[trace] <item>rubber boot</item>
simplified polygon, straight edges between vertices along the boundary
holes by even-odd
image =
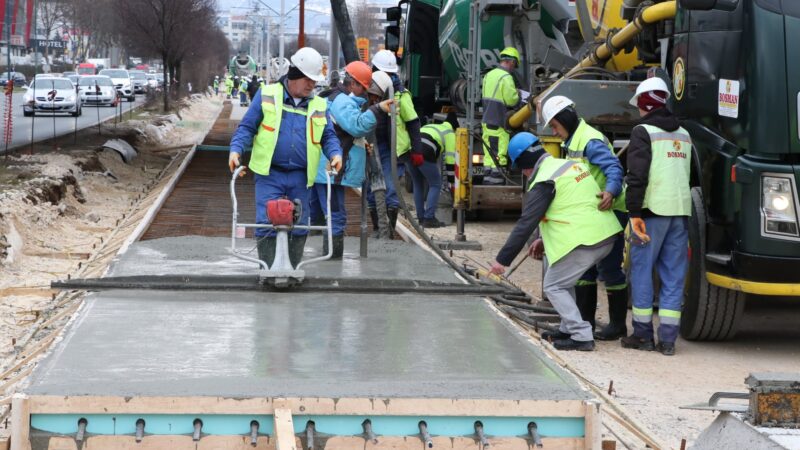
[[[590,323],[593,331],[595,327],[595,315],[597,307],[597,288],[596,284],[592,284],[588,285],[578,285],[575,287],[576,297],[576,304],[581,315],[582,319]]]
[[[379,223],[378,214],[376,208],[369,208],[369,213],[373,227],[373,232],[371,235],[372,238],[377,238],[379,233]]]
[[[628,294],[627,289],[607,291],[609,316],[609,324],[595,334],[595,338],[599,340],[617,340],[627,335],[627,328],[626,323],[628,303]]]
[[[276,237],[261,237],[257,242],[258,258],[263,261],[269,266],[272,266],[275,258],[276,246]]]
[[[344,235],[332,235],[333,247],[333,251],[331,259],[341,259],[343,255]],[[323,240],[323,256],[328,254],[328,241],[326,236]]]
[[[307,236],[305,235],[291,235],[289,241],[289,256],[292,267],[296,268],[301,261],[303,256],[305,243]]]
[[[395,234],[395,229],[398,217],[398,212],[399,212],[398,208],[388,208],[387,211],[388,218],[390,223],[390,229],[392,238],[394,238]]]

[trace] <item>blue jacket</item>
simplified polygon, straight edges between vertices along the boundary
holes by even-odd
[[[274,152],[271,165],[283,170],[306,170],[307,164],[306,129],[306,116],[283,110],[277,143]],[[253,140],[259,129],[263,116],[261,101],[261,90],[259,89],[232,138],[229,151],[242,154],[244,150],[252,147]],[[342,149],[331,120],[330,111],[327,111],[327,124],[324,130],[321,142],[324,155],[329,158],[342,155]],[[302,99],[299,105],[294,105],[284,81],[284,103],[297,107],[304,107],[308,105],[309,98]]]
[[[354,138],[361,138],[366,136],[375,129],[377,122],[374,110],[378,107],[376,105],[362,112],[362,107],[366,100],[360,97],[353,96],[342,92],[335,95],[333,99],[328,98],[329,111],[334,121],[338,127],[337,131],[343,132]],[[354,144],[349,150],[345,164],[345,172],[341,180],[340,185],[351,187],[361,187],[365,177],[366,150],[363,146]],[[315,182],[324,184],[326,180],[324,171],[328,160],[323,154],[321,158],[318,174]],[[346,137],[341,135],[340,140],[344,142]]]
[[[604,142],[597,139],[591,139],[587,144],[584,150],[584,154],[590,163],[596,165],[603,173],[606,177],[606,183],[605,190],[615,197],[619,196],[622,190],[623,174],[622,166],[618,158],[610,151],[608,146]]]

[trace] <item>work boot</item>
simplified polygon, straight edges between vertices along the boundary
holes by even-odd
[[[623,337],[620,342],[623,348],[635,349],[645,351],[652,351],[656,348],[653,339],[647,339],[634,335]]]
[[[369,208],[369,213],[373,227],[373,232],[371,235],[372,238],[377,238],[379,234],[379,220],[377,210],[376,208]]]
[[[559,329],[555,331],[545,331],[541,333],[542,339],[552,342],[556,340],[561,340],[568,339],[572,336],[570,334],[562,332]]]
[[[561,350],[593,351],[595,348],[595,341],[577,341],[570,338],[553,341],[553,345],[556,349]]]
[[[272,266],[275,258],[276,246],[276,237],[264,237],[258,238],[257,244],[258,258],[263,261],[269,266]]]
[[[304,250],[304,246],[306,241],[307,235],[290,235],[289,242],[289,256],[292,267],[296,268],[301,261],[303,256]]]
[[[398,217],[398,212],[399,212],[398,208],[388,208],[387,211],[388,218],[390,223],[390,232],[392,239],[394,236],[394,234]]]
[[[343,255],[344,237],[343,235],[332,235],[333,247],[333,251],[331,259],[341,259]],[[328,242],[327,237],[323,239],[323,256],[328,254]]]
[[[675,346],[674,342],[659,342],[656,346],[656,350],[666,356],[671,356],[675,355]]]
[[[583,320],[590,323],[592,330],[595,328],[595,317],[597,306],[597,289],[596,284],[591,284],[587,285],[578,285],[575,287],[576,299],[576,305],[580,313]]]
[[[627,289],[607,291],[609,316],[610,322],[594,335],[596,339],[607,341],[619,339],[627,335],[627,328],[626,324],[628,296]]]
[[[425,228],[439,228],[446,227],[447,225],[436,218],[432,218],[430,219],[424,219],[421,223],[421,225]]]

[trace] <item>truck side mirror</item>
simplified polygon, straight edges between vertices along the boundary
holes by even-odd
[[[385,34],[385,48],[390,51],[394,53],[399,49],[400,35],[399,37],[400,32],[399,27],[395,25],[391,25],[386,27]]]
[[[386,20],[389,22],[399,22],[401,18],[401,8],[399,7],[390,7],[386,9]]]

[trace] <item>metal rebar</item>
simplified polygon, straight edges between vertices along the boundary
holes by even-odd
[[[309,420],[306,425],[305,433],[306,435],[306,450],[314,450],[315,425],[314,421]]]
[[[542,442],[541,437],[538,432],[538,426],[535,421],[528,424],[528,433],[534,445],[540,448],[544,446]]]
[[[484,433],[484,429],[483,425],[481,421],[476,421],[474,425],[475,433],[476,437],[479,442],[482,449],[490,446],[490,444]]]
[[[364,433],[365,439],[372,441],[373,444],[377,444],[378,440],[372,429],[372,424],[370,419],[366,419],[362,422],[362,426]]]
[[[197,418],[193,420],[193,441],[199,441],[201,437],[203,423],[201,419]]]
[[[259,422],[255,420],[252,420],[250,424],[250,434],[251,446],[256,447],[258,443],[259,426],[260,426]]]
[[[433,448],[434,446],[432,439],[428,431],[427,427],[427,423],[424,421],[420,421],[418,425],[420,432],[420,436],[426,448]]]
[[[136,421],[135,441],[138,443],[142,441],[144,435],[145,423],[144,419],[140,418]]]
[[[78,426],[76,435],[75,439],[78,443],[84,441],[86,430],[88,423],[87,419],[81,417],[78,421]]]

